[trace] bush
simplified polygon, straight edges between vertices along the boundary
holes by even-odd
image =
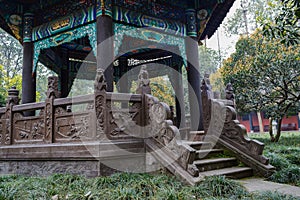
[[[54,175],[46,178],[38,177],[8,176],[0,177],[0,200],[17,199],[27,200],[38,199],[51,199],[55,197],[62,199],[79,200],[84,199],[95,200],[99,199],[138,200],[196,200],[200,199],[207,200],[230,200],[234,199],[253,200],[253,199],[268,200],[272,199],[292,200],[297,199],[292,197],[275,193],[253,194],[248,192],[238,183],[222,176],[208,177],[202,181],[197,185],[193,187],[187,186],[175,178],[164,175],[134,174],[123,173],[121,174],[115,174],[109,177],[100,177],[89,179],[81,176],[65,175]]]
[[[292,133],[284,132],[278,143],[271,143],[267,134],[254,135],[254,138],[264,142],[265,144],[265,150],[264,152],[266,157],[270,158],[270,164],[276,167],[276,172],[271,176],[267,179],[274,182],[283,183],[300,186],[300,133]]]
[[[231,199],[237,199],[242,197],[246,195],[248,193],[247,192],[243,186],[242,186],[238,183],[232,180],[228,179],[223,176],[213,176],[211,177],[206,177],[206,179],[201,182],[195,187],[194,191],[196,195],[197,199],[203,196],[210,197],[208,196],[219,197],[223,197]]]

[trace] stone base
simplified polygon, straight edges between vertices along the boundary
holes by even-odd
[[[53,174],[74,174],[83,175],[88,177],[105,176],[118,172],[131,172],[135,173],[146,172],[146,156],[143,141],[122,141],[122,142],[90,144],[61,144],[39,145],[8,146],[0,148],[0,174],[5,175],[11,174],[47,176]]]

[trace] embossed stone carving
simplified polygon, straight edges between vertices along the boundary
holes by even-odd
[[[207,133],[209,126],[209,125],[211,118],[211,108],[210,101],[207,101],[212,98],[212,94],[211,87],[212,86],[208,85],[208,81],[209,79],[207,77],[202,80],[201,91],[202,99],[203,117],[203,124],[205,133]]]
[[[106,93],[107,88],[107,84],[104,76],[104,72],[103,69],[97,69],[97,72],[95,81],[94,86],[94,90],[98,92],[103,91],[105,91]]]
[[[46,94],[47,98],[51,98],[53,96],[55,98],[59,98],[60,94],[59,96],[58,83],[58,77],[54,76],[50,76],[49,78],[48,76],[48,88]]]
[[[66,109],[62,107],[56,107],[55,110],[55,115],[59,115],[66,114],[68,113]]]
[[[225,91],[226,95],[226,99],[232,101],[234,106],[232,107],[235,107],[235,97],[232,85],[233,84],[229,83],[226,85]]]
[[[30,143],[40,141],[42,141],[44,136],[44,121],[43,117],[32,117],[29,119],[24,117],[18,113],[14,114],[14,123],[13,121],[14,127],[14,143],[26,143],[26,142]]]
[[[9,90],[8,91],[8,96],[6,106],[5,116],[4,114],[5,119],[1,122],[3,123],[4,121],[5,128],[4,126],[3,132],[4,136],[3,140],[4,145],[11,145],[12,143],[13,137],[12,139],[13,129],[12,123],[13,121],[13,117],[12,110],[13,106],[18,104],[19,103],[19,99],[18,94],[19,96],[19,91],[15,88],[17,87],[13,87]]]
[[[227,105],[226,110],[226,118],[223,131],[222,130],[221,138],[225,140],[229,143],[237,147],[244,152],[250,155],[259,161],[264,164],[268,164],[268,159],[263,156],[262,155],[264,147],[264,144],[258,141],[248,138],[246,129],[236,118],[236,113],[235,109]]]
[[[223,102],[214,99],[208,98],[210,97],[207,93],[208,89],[204,80],[202,87],[202,98],[204,117],[205,131],[207,132],[209,125],[212,124],[213,128],[211,129],[213,134],[217,137],[225,141],[239,150],[255,159],[263,164],[268,165],[268,159],[263,156],[262,153],[264,148],[264,144],[257,141],[249,139],[245,127],[237,120],[236,113],[234,108],[230,106],[225,106]],[[227,96],[227,100],[234,100],[233,90],[231,84],[226,87]],[[226,112],[226,116],[222,115]]]
[[[54,99],[58,97],[59,97],[58,86],[58,77],[52,76],[50,77],[48,77],[48,88],[46,93],[47,95],[47,97],[45,101],[46,106],[45,107],[44,123],[45,127],[44,140],[46,143],[53,143],[53,139],[54,121],[54,105],[53,107]]]
[[[91,128],[91,119],[90,115],[82,115],[76,114],[78,115],[73,114],[75,115],[72,115],[56,118],[55,123],[55,128],[56,140],[63,139],[71,140],[82,139],[90,139],[92,138],[91,133],[90,126]]]
[[[146,109],[147,109],[145,113],[149,113],[146,116],[147,122],[147,126],[149,129],[147,137],[152,138],[157,141],[161,145],[163,149],[167,149],[172,152],[173,156],[184,169],[188,171],[191,175],[195,177],[199,175],[199,171],[196,166],[193,165],[193,162],[196,155],[196,151],[187,145],[183,144],[181,140],[179,131],[177,127],[173,125],[173,121],[169,120],[171,114],[169,106],[166,104],[158,101],[158,99],[152,96],[147,94],[146,97]]]
[[[95,161],[81,161],[75,160],[77,161],[24,161],[20,162],[16,161],[10,161],[9,165],[10,171],[7,171],[7,173],[11,173],[27,175],[32,176],[48,176],[52,174],[64,173],[73,174],[81,174],[83,173],[89,175],[96,176],[93,173],[98,171],[100,167],[99,166],[99,162]],[[98,174],[97,172],[96,175]]]
[[[138,86],[136,92],[138,94],[151,94],[151,90],[150,85],[149,75],[146,69],[146,65],[143,65],[139,73],[138,77],[137,86]]]
[[[105,132],[106,112],[106,90],[107,86],[104,75],[104,71],[101,69],[97,69],[97,72],[95,81],[94,85],[95,97],[95,105],[96,119],[96,123],[97,137],[100,137],[102,133],[103,135]]]

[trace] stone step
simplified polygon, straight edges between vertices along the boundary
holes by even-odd
[[[201,159],[203,159],[209,157],[216,156],[216,155],[224,153],[224,150],[222,149],[203,149],[205,150],[200,150],[196,151],[196,158]]]
[[[231,168],[226,168],[214,170],[202,172],[199,173],[199,178],[203,177],[204,176],[216,176],[220,175],[221,176],[223,175],[229,178],[238,179],[244,178],[247,177],[253,176],[253,171],[251,168],[247,167],[229,167]],[[197,181],[196,179],[195,181]]]
[[[199,170],[201,172],[208,171],[212,170],[225,168],[234,166],[238,165],[238,162],[236,158],[211,158],[213,159],[208,159],[198,160],[194,161],[194,163]]]
[[[205,134],[205,132],[203,131],[190,131],[188,135],[188,140],[191,141],[203,141]]]
[[[212,149],[213,147],[211,143],[210,142],[196,141],[184,141],[184,144],[188,145],[195,149],[196,150],[208,149]]]

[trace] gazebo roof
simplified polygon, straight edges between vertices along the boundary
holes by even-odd
[[[128,10],[131,12],[138,12],[153,17],[161,19],[171,20],[175,22],[186,23],[185,10],[192,8],[197,12],[197,25],[198,23],[197,35],[199,40],[206,37],[211,37],[222,22],[235,0],[171,0],[111,0],[113,6],[114,5]],[[0,27],[8,33],[16,38],[22,43],[22,25],[23,21],[22,17],[24,13],[33,13],[35,17],[35,26],[41,25],[70,14],[77,10],[86,10],[95,4],[95,0],[8,0],[0,0]]]

